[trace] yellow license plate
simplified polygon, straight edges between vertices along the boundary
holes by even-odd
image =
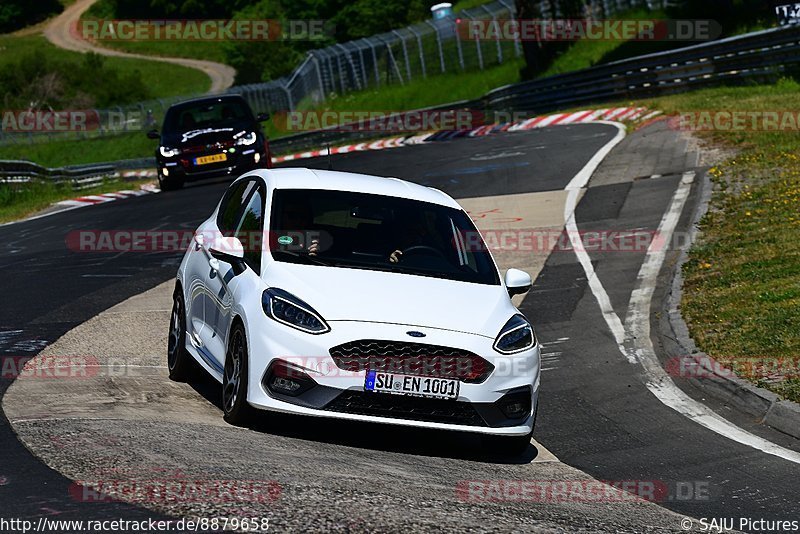
[[[194,163],[197,165],[201,165],[220,162],[223,162],[227,160],[227,154],[223,153],[219,154],[212,155],[195,158]]]

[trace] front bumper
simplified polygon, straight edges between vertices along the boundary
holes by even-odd
[[[219,150],[208,152],[201,152],[184,155],[168,159],[158,158],[158,171],[160,179],[179,180],[187,182],[209,178],[229,176],[237,177],[256,168],[266,167],[268,163],[268,157],[266,148],[253,148],[238,150],[233,153],[226,153],[227,161],[202,165],[193,164],[195,158],[216,154],[220,152]]]
[[[409,326],[345,321],[331,321],[331,332],[317,336],[305,334],[271,321],[266,328],[251,329],[248,336],[250,357],[248,396],[249,403],[256,408],[287,413],[420,427],[503,435],[526,435],[532,431],[540,381],[540,346],[512,356],[501,355],[493,350],[493,339],[478,335],[417,327],[412,328],[425,334],[424,343],[468,351],[488,361],[494,368],[486,378],[477,384],[461,381],[458,400],[441,400],[364,391],[365,371],[345,371],[338,368],[329,352],[330,348],[364,338],[407,342]],[[314,382],[294,397],[268,388],[267,380],[278,362],[288,362],[294,368],[300,369]],[[505,415],[510,402],[524,404],[524,411],[516,411],[514,418]]]

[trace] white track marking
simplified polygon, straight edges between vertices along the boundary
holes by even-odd
[[[651,244],[637,278],[637,284],[631,297],[627,319],[624,325],[612,307],[607,293],[595,272],[590,259],[578,240],[578,230],[574,215],[578,197],[578,190],[586,185],[590,177],[605,157],[625,136],[624,125],[607,121],[620,129],[616,137],[601,149],[571,181],[566,188],[569,194],[565,207],[566,227],[576,255],[585,272],[590,287],[600,307],[604,318],[616,341],[621,354],[632,363],[640,363],[648,378],[646,387],[663,404],[715,433],[742,444],[795,463],[800,463],[800,454],[765,440],[740,428],[690,397],[677,387],[660,364],[650,338],[649,312],[657,277],[666,255],[666,248],[671,238],[689,194],[694,176],[694,172],[685,174],[668,210],[662,219],[658,232],[660,239]],[[659,114],[654,112],[643,118],[645,120]]]
[[[695,172],[685,173],[673,197],[671,205],[663,217],[657,232],[660,239],[652,241],[637,277],[637,284],[631,296],[625,326],[630,335],[626,343],[632,356],[642,365],[647,377],[646,387],[664,404],[695,422],[729,439],[795,463],[800,463],[800,453],[782,447],[742,429],[722,417],[705,405],[693,399],[676,386],[659,361],[654,349],[650,335],[650,309],[657,278],[666,256],[666,252],[690,192]]]
[[[565,207],[566,230],[575,253],[585,272],[589,285],[599,304],[603,315],[614,337],[615,341],[623,354],[627,354],[624,348],[625,334],[624,326],[614,310],[609,297],[595,272],[588,254],[580,239],[574,212],[577,206],[580,190],[585,187],[593,173],[613,148],[625,138],[626,132],[624,125],[611,122],[602,122],[617,127],[618,131],[614,138],[601,148],[574,177],[568,184],[565,189],[569,192]]]

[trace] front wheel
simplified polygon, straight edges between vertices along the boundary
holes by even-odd
[[[223,377],[223,392],[222,397],[224,418],[226,422],[238,426],[245,426],[252,418],[253,408],[247,403],[248,361],[248,350],[245,332],[242,324],[236,324],[233,328],[225,361]]]
[[[486,435],[482,435],[482,442],[485,448],[492,452],[497,454],[517,456],[523,454],[531,444],[538,413],[538,403],[537,401],[533,416],[532,429],[527,435],[521,436],[508,436]]]
[[[191,356],[186,349],[185,345],[186,339],[186,314],[184,300],[180,288],[175,292],[170,322],[167,355],[168,370],[170,379],[176,381],[185,381],[189,379],[194,369],[194,362]]]
[[[169,191],[173,191],[181,189],[184,185],[184,180],[180,179],[173,179],[163,178],[159,175],[158,181],[160,190],[164,192]]]
[[[497,454],[518,456],[522,454],[527,450],[531,443],[533,431],[528,434],[523,436],[504,436],[486,435],[482,437],[484,447],[490,451]]]

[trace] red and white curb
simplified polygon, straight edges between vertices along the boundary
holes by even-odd
[[[364,143],[346,145],[330,148],[330,155],[364,151],[379,150],[399,147],[409,143],[407,137],[397,137],[393,138]],[[275,157],[271,158],[273,163],[278,163],[300,159],[305,159],[329,155],[327,147],[326,149],[308,151],[299,153]]]
[[[484,125],[464,134],[469,137],[477,137],[507,131],[521,131],[557,125],[564,125],[608,121],[643,123],[661,115],[662,111],[651,111],[643,107],[626,107],[595,110],[587,110],[570,113],[563,113],[529,118],[515,123]],[[424,143],[437,132],[426,132],[417,135],[396,137],[369,142],[339,146],[330,148],[330,155],[354,152],[380,150]],[[84,196],[74,199],[57,202],[56,206],[71,208],[100,204],[117,200],[161,192],[156,185],[143,185],[139,191],[123,190],[118,192]],[[327,156],[328,148],[275,157],[271,160],[277,163]],[[120,175],[124,178],[155,178],[157,172],[153,169],[123,171]]]
[[[157,186],[144,184],[140,190],[123,190],[116,192],[93,195],[89,195],[68,200],[60,201],[54,204],[57,206],[70,207],[79,207],[104,203],[126,198],[136,197],[161,192]]]
[[[518,122],[500,125],[494,124],[481,126],[464,135],[471,137],[478,137],[504,131],[521,131],[557,125],[580,124],[601,121],[631,122],[642,123],[661,115],[662,111],[651,111],[643,107],[624,107],[595,110],[586,110],[570,113],[563,113],[529,118]],[[438,132],[426,132],[412,136],[398,137],[371,142],[347,145],[330,148],[330,155],[353,152],[384,149],[424,143]],[[328,148],[324,149],[308,151],[287,155],[272,158],[273,163],[279,163],[324,156],[328,156]]]

